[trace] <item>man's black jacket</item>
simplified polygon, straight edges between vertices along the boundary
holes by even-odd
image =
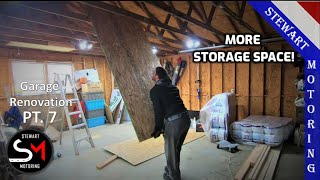
[[[150,97],[153,103],[154,110],[155,114],[155,131],[159,131],[163,129],[164,123],[164,118],[167,117],[186,111],[186,109],[180,97],[178,88],[172,85],[171,84],[171,80],[168,80],[162,79],[158,81],[157,81],[155,86],[150,90]]]

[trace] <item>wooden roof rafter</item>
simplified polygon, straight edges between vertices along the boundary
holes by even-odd
[[[177,33],[185,36],[192,37],[196,36],[199,40],[207,44],[215,44],[212,41],[202,37],[200,37],[190,33],[182,31],[179,29],[162,23],[158,22],[146,17],[118,7],[114,6],[110,4],[94,1],[83,1],[81,2],[92,7],[105,11],[110,12],[124,16],[131,18],[144,23],[159,27],[160,28],[165,29],[169,32],[170,31],[173,33]]]
[[[32,22],[28,22],[14,18],[5,16],[4,15],[0,15],[0,27],[4,27],[7,28],[20,30],[33,32],[63,37],[71,37],[78,40],[82,40],[80,39],[86,40],[97,43],[98,41],[96,37],[91,35],[88,39],[87,35],[81,32],[76,32],[66,29],[43,25],[45,24],[40,24]]]
[[[213,5],[219,8],[225,12],[226,14],[227,15],[234,19],[234,20],[238,21],[240,25],[241,25],[250,31],[254,33],[258,33],[255,29],[242,19],[241,14],[240,15],[240,16],[238,15],[233,11],[222,1],[212,1],[212,5]],[[241,12],[240,13],[243,11],[244,13],[245,5],[244,3],[241,8],[242,8]],[[243,17],[243,12],[242,15]]]
[[[224,39],[226,34],[209,25],[191,17],[169,6],[163,2],[157,1],[147,1],[147,3],[151,4],[156,7],[177,17],[181,19],[182,20],[187,21],[200,27],[212,32],[214,34],[215,34],[218,39],[219,39],[218,37],[219,35],[221,39]],[[211,44],[218,44],[222,43],[221,40],[220,42],[208,43]]]
[[[48,26],[65,29],[74,31],[79,32],[86,33],[95,34],[94,30],[92,25],[82,22],[81,21],[77,22],[74,20],[68,19],[63,16],[59,16],[55,14],[48,13],[38,10],[31,9],[23,7],[18,4],[17,5],[5,4],[6,5],[1,5],[0,12],[0,14],[9,17],[17,19],[28,22],[36,23]]]
[[[30,1],[20,1],[18,5],[20,5],[24,7],[40,11],[45,12],[51,14],[53,14],[67,18],[69,18],[77,21],[81,21],[92,25],[87,15],[75,13],[71,11],[67,11],[63,8],[66,7],[66,2],[62,1],[52,1],[48,2]]]

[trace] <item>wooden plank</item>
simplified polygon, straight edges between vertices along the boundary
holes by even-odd
[[[2,5],[2,7],[0,10],[0,14],[29,22],[32,22],[55,27],[80,32],[95,34],[91,25],[85,22],[81,21],[77,21],[62,17],[58,18],[57,17],[57,16],[36,10],[34,10],[27,8],[19,6],[17,6],[10,4],[12,5]]]
[[[223,71],[222,64],[224,63],[210,63],[211,65],[211,72],[212,76],[211,81],[211,95],[214,96],[214,95],[222,93],[223,84],[222,80],[223,82],[222,76],[223,78]]]
[[[191,110],[197,111],[198,109],[199,111],[198,106],[199,100],[197,98],[197,92],[198,84],[194,82],[197,80],[197,68],[198,64],[193,62],[191,62],[190,65],[190,85],[191,87],[190,92],[191,106]]]
[[[199,62],[197,65],[197,69],[196,74],[197,72],[196,76],[196,80],[199,80],[200,82],[201,83],[197,83],[197,90],[200,91],[200,92],[197,98],[198,100],[198,106],[197,110],[200,111],[201,107],[201,99],[203,98],[202,95],[203,95],[202,90],[202,85],[200,73],[201,73],[201,67]]]
[[[261,145],[261,149],[262,148],[260,153],[259,154],[258,158],[255,164],[256,166],[253,166],[250,172],[251,173],[248,173],[247,179],[248,179],[252,178],[253,174],[255,170],[254,170],[259,162],[260,162],[261,159],[267,147],[265,145]],[[253,154],[252,156],[254,156]]]
[[[140,142],[136,139],[131,139],[123,141],[118,143],[106,145],[104,149],[116,155],[126,161],[135,166],[151,159],[160,155],[164,153],[164,138],[160,137],[155,139],[151,138],[145,141],[141,142]],[[191,142],[204,136],[205,136],[205,133],[201,132],[196,132],[195,129],[190,129],[187,134],[187,135],[183,144],[186,144]]]
[[[249,159],[250,163],[250,166],[253,167],[256,163],[259,157],[262,153],[264,148],[264,145],[257,145],[255,149],[253,150],[251,158]]]
[[[257,179],[258,176],[261,171],[261,170],[264,165],[266,161],[266,159],[270,151],[270,146],[268,146],[259,164],[258,165],[256,170],[253,176],[253,179]]]
[[[95,36],[90,36],[89,34],[89,38],[85,33],[71,31],[61,28],[46,25],[32,22],[29,22],[14,18],[1,15],[0,16],[0,26],[3,27],[13,29],[28,31],[36,33],[47,34],[64,37],[77,39],[78,40],[84,39],[92,41],[97,42],[97,40]]]
[[[263,152],[259,158],[259,159],[253,168],[252,172],[249,175],[249,179],[254,180],[256,179],[260,172],[261,168],[264,164],[267,156],[268,155],[270,150],[270,146],[264,146],[264,148]]]
[[[223,63],[223,92],[229,92],[232,90],[230,89],[235,89],[235,63]]]
[[[265,92],[266,97],[265,98],[265,104],[264,102],[265,108],[265,115],[278,116],[280,116],[280,107],[281,95],[280,97],[281,89],[281,64],[277,63],[265,63],[266,67]]]
[[[279,145],[281,146],[277,148],[274,152],[274,154],[270,164],[267,172],[265,176],[264,180],[272,180],[277,164],[281,153],[282,147],[282,145]]]
[[[96,167],[96,168],[100,170],[104,168],[106,166],[111,163],[119,157],[116,155],[114,155],[110,157],[109,158],[102,162],[97,164]]]
[[[245,162],[241,167],[237,174],[236,175],[234,179],[237,180],[243,180],[245,176],[250,168],[250,163],[247,161],[245,161]]]
[[[283,64],[275,63],[266,63],[265,72],[265,101],[264,105],[265,105],[264,111],[266,116],[267,115],[276,116],[280,116],[281,108],[281,79],[282,79],[281,74],[281,65]],[[268,50],[275,51],[281,51],[282,48],[280,43],[275,43],[271,44],[268,44],[267,49]]]
[[[263,180],[267,172],[268,168],[270,164],[274,154],[274,150],[271,150],[269,154],[265,164],[260,173],[258,177],[258,180]]]
[[[106,85],[105,93],[106,103],[109,104],[110,104],[110,100],[112,91],[113,84],[112,83],[112,74],[110,69],[108,65],[109,64],[105,62],[105,63],[104,67],[105,65],[106,80],[105,79]]]
[[[186,108],[189,109],[190,109],[190,82],[189,75],[190,71],[189,70],[190,63],[189,59],[190,57],[191,56],[187,55],[183,57],[183,60],[187,61],[185,62],[187,63],[181,78],[179,82],[181,89],[180,91],[181,97]]]
[[[264,64],[262,63],[251,63],[250,72],[251,76],[250,77],[250,115],[263,115],[263,103],[264,97],[263,99],[264,91]]]
[[[294,103],[293,103],[298,94],[297,93],[296,88],[294,83],[294,79],[296,79],[296,77],[299,71],[299,68],[293,67],[293,65],[289,63],[284,63],[283,65],[282,63],[283,69],[283,76],[282,87],[283,91],[282,106],[282,112],[281,116],[285,117],[289,117],[294,119],[295,121],[296,117],[296,108]]]
[[[235,93],[237,96],[237,107],[238,105],[237,112],[237,119],[240,119],[240,117],[247,117],[249,114],[249,78],[250,80],[249,73],[249,63],[237,63],[236,66],[236,86]]]
[[[259,150],[261,151],[263,147],[262,145],[257,145],[252,151],[251,153],[244,163],[238,171],[235,177],[234,176],[235,180],[242,180],[245,176],[250,168],[250,161],[252,161],[253,160],[255,155]]]
[[[150,18],[146,18],[146,17],[132,12],[127,10],[116,7],[106,3],[100,2],[93,2],[83,1],[80,3],[83,3],[95,8],[108,12],[110,12],[135,20],[152,25],[153,25],[160,28],[168,30],[167,32],[171,34],[173,36],[177,36],[172,32],[175,32],[188,37],[192,36],[198,39],[204,43],[209,44],[213,44],[211,43],[217,44],[219,43],[215,43],[210,40],[204,38],[179,29],[162,23],[158,21],[156,21]]]
[[[111,111],[108,105],[106,103],[105,106],[106,116],[109,123],[114,124],[113,116]]]
[[[97,33],[99,41],[105,54],[109,66],[113,73],[118,86],[121,92],[134,126],[138,139],[142,141],[150,138],[154,128],[154,115],[152,103],[149,96],[149,91],[155,85],[151,78],[155,68],[160,65],[158,58],[151,53],[151,47],[143,30],[143,26],[139,23],[131,19],[112,13],[101,11],[100,9],[88,8],[91,18],[91,19]]]
[[[201,86],[201,91],[202,95],[200,103],[200,108],[202,108],[210,99],[210,88],[211,90],[210,78],[209,73],[210,75],[210,63],[199,63],[200,67],[201,66],[200,70]]]
[[[192,85],[191,76],[191,71],[192,73],[190,66],[191,68],[191,64],[193,63],[191,55],[189,57],[188,63],[189,61],[188,69],[189,73],[188,74],[189,78],[188,76],[189,80],[189,91],[188,95],[189,97],[188,96],[189,102],[189,110],[191,110],[191,83]]]

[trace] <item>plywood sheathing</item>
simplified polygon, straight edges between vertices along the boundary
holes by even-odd
[[[164,153],[164,138],[160,137],[156,139],[152,138],[142,142],[140,142],[136,139],[132,139],[121,142],[118,143],[105,146],[104,149],[114,154],[128,162],[133,165],[137,165],[160,155]],[[186,144],[202,137],[205,135],[203,132],[196,132],[195,129],[190,129],[183,144]]]
[[[150,101],[149,92],[154,85],[154,83],[151,79],[154,69],[158,66],[160,66],[159,59],[150,51],[151,47],[148,42],[142,26],[139,22],[127,18],[122,16],[106,12],[93,8],[89,10],[92,22],[94,26],[105,55],[108,60],[107,62],[114,75],[115,79],[122,94],[125,103],[127,107],[135,129],[138,139],[142,141],[150,138],[154,128],[154,114],[151,99]]]

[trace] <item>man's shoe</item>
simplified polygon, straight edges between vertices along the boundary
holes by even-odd
[[[163,179],[166,180],[181,180],[181,177],[179,176],[173,179],[171,178],[170,177],[167,173],[164,173],[163,175]]]
[[[163,179],[166,180],[171,180],[167,173],[164,173],[163,175]]]
[[[166,165],[164,169],[166,174],[169,174],[169,171],[167,166]]]

